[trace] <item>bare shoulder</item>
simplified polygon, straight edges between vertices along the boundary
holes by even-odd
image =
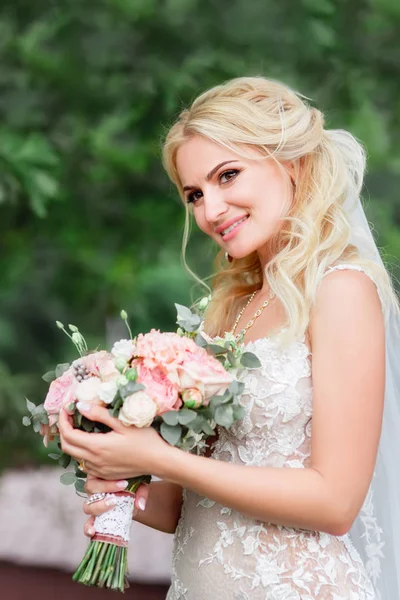
[[[314,345],[322,334],[325,338],[329,330],[335,338],[347,339],[353,335],[360,335],[369,333],[384,335],[384,325],[382,307],[377,288],[374,282],[365,272],[351,269],[334,270],[323,278],[317,290],[316,301],[311,314],[310,323],[310,336]]]

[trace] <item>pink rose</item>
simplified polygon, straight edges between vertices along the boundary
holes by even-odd
[[[72,369],[68,369],[64,374],[51,383],[44,403],[44,407],[48,414],[59,414],[61,407],[74,401],[75,397],[75,391],[78,383],[74,376]]]
[[[158,408],[157,415],[160,415],[170,410],[177,410],[181,405],[181,400],[178,394],[178,388],[170,380],[164,371],[159,367],[149,368],[145,365],[143,360],[135,359],[131,365],[136,367],[138,375],[137,382],[144,385],[146,394],[156,403]]]
[[[188,357],[178,368],[179,382],[179,388],[183,390],[193,388],[198,389],[205,398],[204,404],[207,405],[210,398],[217,394],[223,394],[234,379],[232,375],[226,371],[219,361],[209,354],[204,349],[199,348],[197,353]]]
[[[153,329],[150,333],[138,335],[136,343],[135,356],[142,358],[145,366],[150,368],[154,366],[162,366],[164,370],[173,372],[175,365],[181,362],[188,352],[196,352],[198,346],[194,341],[186,337],[181,337],[175,333],[161,333]]]
[[[85,356],[80,360],[86,367],[93,376],[98,377],[103,381],[109,381],[117,378],[120,374],[115,365],[113,356],[105,351],[99,351]]]

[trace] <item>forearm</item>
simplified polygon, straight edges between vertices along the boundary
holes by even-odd
[[[182,499],[182,487],[178,484],[168,481],[152,481],[149,486],[149,494],[145,510],[140,512],[135,516],[135,520],[152,528],[168,533],[174,533],[180,516]]]
[[[310,468],[299,469],[289,468],[247,467],[187,454],[174,448],[171,456],[164,467],[163,478],[176,483],[212,500],[261,521],[297,528],[323,531],[337,536],[345,533],[347,526],[338,502],[322,475],[314,469]]]

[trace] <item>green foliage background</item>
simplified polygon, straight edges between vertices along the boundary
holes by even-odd
[[[161,140],[177,113],[201,91],[234,76],[262,74],[285,81],[311,98],[327,114],[327,127],[348,129],[365,143],[370,157],[365,192],[367,214],[379,233],[378,241],[395,276],[399,277],[400,237],[400,50],[400,5],[397,0],[251,0],[72,0],[62,3],[51,0],[3,0],[0,10],[0,358],[0,466],[26,464],[46,458],[38,441],[20,425],[25,395],[39,403],[47,387],[38,376],[56,363],[73,357],[73,350],[54,325],[55,319],[79,325],[94,348],[113,330],[120,307],[128,310],[133,331],[174,327],[174,302],[188,303],[191,284],[181,264],[179,253],[184,210],[160,165]],[[213,250],[196,231],[190,242],[189,263],[200,275],[208,274]]]

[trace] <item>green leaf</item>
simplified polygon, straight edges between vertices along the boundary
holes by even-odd
[[[125,373],[125,377],[130,381],[132,381],[136,380],[137,376],[137,369],[135,368],[130,368],[132,369],[128,369]]]
[[[55,372],[55,376],[56,378],[60,377],[68,370],[70,366],[69,363],[65,363],[61,364],[58,364],[56,367]]]
[[[71,485],[75,483],[76,481],[76,477],[75,473],[71,472],[67,472],[67,473],[62,474],[60,478],[61,483],[65,485]]]
[[[165,423],[170,426],[174,426],[178,425],[179,421],[179,412],[177,411],[168,411],[162,415],[162,418]]]
[[[255,354],[248,352],[244,352],[240,360],[240,365],[248,369],[258,368],[261,366],[261,362]]]
[[[53,370],[54,371],[49,371],[45,373],[42,377],[42,378],[45,382],[50,383],[54,380],[56,379],[55,371]]]
[[[59,460],[61,456],[61,455],[53,453],[49,454],[48,453],[48,457],[52,459],[53,460]]]
[[[28,416],[24,416],[22,420],[23,425],[26,426],[30,426],[31,424],[31,420]]]
[[[215,414],[215,420],[217,424],[228,429],[231,427],[234,421],[233,414],[233,409],[231,405],[226,406],[221,406],[216,409]]]
[[[160,432],[162,436],[170,445],[175,446],[177,445],[181,438],[182,432],[182,428],[179,424],[175,426],[170,426],[165,423],[161,423]]]
[[[186,425],[190,423],[197,417],[197,413],[194,411],[187,408],[184,408],[179,411],[176,411],[178,415],[180,425]]]

